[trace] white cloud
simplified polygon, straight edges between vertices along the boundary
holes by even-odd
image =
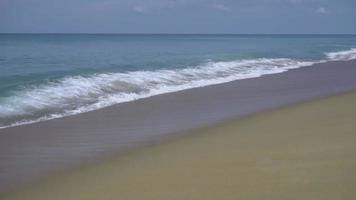
[[[317,13],[322,14],[329,14],[330,13],[329,10],[324,7],[318,7],[316,10]]]
[[[287,0],[291,3],[294,4],[301,3],[301,0]]]
[[[139,5],[137,5],[133,7],[132,10],[139,13],[147,13],[149,11],[146,7]]]
[[[231,8],[226,6],[227,5],[219,4],[213,4],[212,7],[218,10],[223,11],[231,11]]]

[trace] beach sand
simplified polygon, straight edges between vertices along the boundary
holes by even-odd
[[[356,90],[356,60],[351,61],[319,63],[309,67],[305,67],[278,74],[267,75],[257,78],[248,79],[155,96],[131,102],[124,103],[98,110],[68,117],[15,127],[0,129],[0,193],[16,189],[48,176],[97,162],[113,154],[125,154],[126,151],[142,145],[157,143],[170,138],[180,137],[186,131],[207,126],[232,119],[239,119],[256,113],[318,99],[351,91]]]
[[[1,200],[54,200],[61,199],[72,200],[143,199],[147,200],[188,199],[220,199],[272,199],[308,199],[315,200],[356,199],[356,93],[355,92],[257,114],[241,119],[233,119],[210,126],[189,131],[181,137],[133,150],[126,154],[114,157],[102,163],[84,167],[48,178],[18,191],[0,196]]]

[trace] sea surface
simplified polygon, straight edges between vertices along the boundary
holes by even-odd
[[[166,34],[0,34],[0,127],[2,128],[57,118],[98,109],[120,103],[165,93],[237,80],[257,77],[268,74],[281,73],[291,69],[308,66],[315,63],[356,59],[356,35],[210,35],[188,34],[182,35]]]

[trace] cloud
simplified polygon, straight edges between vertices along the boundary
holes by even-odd
[[[228,11],[231,11],[231,8],[226,6],[227,5],[219,4],[213,4],[212,6],[213,8],[221,11],[226,11],[224,12]]]
[[[187,7],[191,7],[199,5],[200,6],[202,5],[204,1],[208,1],[206,0],[144,0],[146,1],[140,0],[133,0],[129,1],[130,3],[132,11],[143,14],[154,14],[162,11],[166,11],[170,9],[175,9],[175,8],[179,9]]]
[[[289,0],[287,1],[293,4],[301,3],[301,0]]]
[[[137,6],[133,6],[132,10],[138,13],[144,13],[142,14],[149,12],[149,11],[150,10],[145,7],[141,5],[135,5]]]
[[[120,6],[118,2],[110,0],[106,0],[98,2],[95,1],[88,3],[87,7],[92,10],[97,11],[106,11],[104,12],[110,11],[114,11]]]
[[[316,10],[317,13],[320,14],[329,14],[330,13],[329,10],[324,7],[318,7]]]

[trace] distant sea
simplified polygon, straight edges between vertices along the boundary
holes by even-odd
[[[356,35],[205,35],[193,34],[189,35],[159,34],[0,34],[0,128],[52,119],[98,109],[120,103],[165,93],[237,80],[257,77],[268,74],[281,73],[296,68],[309,66],[315,63],[356,59]]]

